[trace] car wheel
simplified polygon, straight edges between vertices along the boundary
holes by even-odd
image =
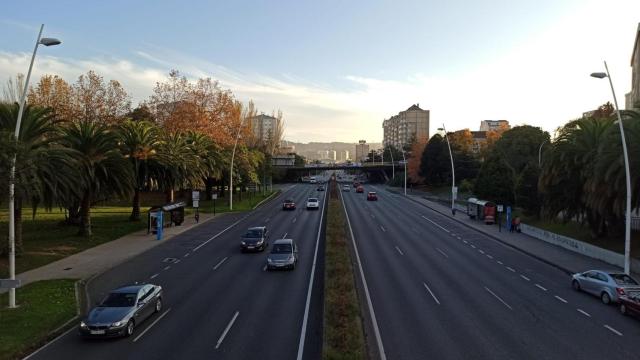
[[[133,320],[129,320],[129,321],[127,324],[125,331],[125,337],[130,337],[134,332],[135,325]]]
[[[606,292],[602,292],[601,296],[601,300],[603,303],[607,305],[610,304],[611,300],[610,295]]]
[[[160,298],[157,299],[155,306],[155,313],[159,313],[162,309],[162,299]]]
[[[621,313],[621,314],[626,315],[627,315],[627,310],[625,305],[623,304],[621,304],[619,309]]]
[[[579,282],[577,280],[573,280],[572,283],[572,288],[577,291],[580,291],[581,289]]]

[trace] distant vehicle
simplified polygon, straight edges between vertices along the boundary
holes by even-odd
[[[159,285],[146,284],[142,285],[135,285],[123,287],[112,291],[99,305],[91,310],[83,321],[79,324],[79,332],[82,337],[118,337],[122,336],[127,337],[132,335],[136,326],[140,325],[143,321],[152,315],[162,310],[162,289]]]
[[[343,191],[348,192],[350,191],[350,186],[347,184],[346,183],[343,187]]]
[[[377,201],[378,199],[376,192],[369,192],[367,195],[367,200],[370,201]]]
[[[260,227],[252,227],[248,229],[246,233],[242,235],[241,240],[241,252],[250,251],[264,251],[268,245],[268,231],[266,226],[262,226]]]
[[[273,244],[272,249],[267,258],[267,270],[278,269],[295,269],[298,258],[298,251],[297,246],[292,239],[278,239]]]
[[[313,184],[317,183],[317,181],[316,177],[311,177],[309,181],[312,185]]]
[[[296,209],[296,205],[294,201],[290,199],[288,199],[284,201],[283,206],[283,210],[294,210]]]
[[[597,270],[590,270],[582,273],[577,273],[572,275],[572,287],[578,291],[582,290],[588,293],[598,296],[604,304],[615,303],[619,302],[619,297],[625,295],[630,292],[640,291],[640,284],[630,276],[623,273]]]
[[[317,191],[324,191],[325,189],[323,185],[321,185],[317,187]]]
[[[306,205],[306,208],[309,210],[318,210],[319,208],[319,202],[317,198],[308,198]]]
[[[619,297],[620,306],[619,308],[621,313],[625,315],[632,315],[640,318],[640,292],[633,291],[635,292],[630,292],[625,295]]]
[[[357,185],[356,192],[359,193],[364,193],[364,189],[363,186],[359,185],[358,187]]]
[[[361,182],[355,181],[354,180],[353,187],[357,189],[361,184],[359,183]]]

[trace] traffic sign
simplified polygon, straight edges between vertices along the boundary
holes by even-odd
[[[198,190],[194,190],[193,192],[192,190],[192,200],[194,201],[198,201],[200,198],[200,192]]]
[[[199,200],[193,200],[193,206],[194,208],[198,208],[199,206]]]
[[[217,198],[217,194],[215,193],[214,192],[211,196],[212,200],[216,200]]]
[[[497,211],[499,212],[503,212],[503,205],[497,205]]]
[[[21,285],[21,280],[17,279],[14,280],[10,279],[0,279],[0,289],[4,289],[19,288]]]

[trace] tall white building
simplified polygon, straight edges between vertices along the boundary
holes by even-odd
[[[365,143],[367,142],[364,140],[360,140],[356,147],[355,153],[356,155],[354,160],[357,162],[365,162],[368,156],[369,150],[369,145]]]
[[[400,112],[396,115],[383,121],[383,147],[391,145],[399,149],[411,144],[413,140],[427,140],[429,137],[429,129],[430,115],[429,110],[424,110],[419,107],[419,104],[414,104],[406,110]]]
[[[251,126],[252,130],[255,137],[261,141],[265,141],[271,138],[277,119],[274,117],[263,114],[250,118]]]
[[[493,131],[503,129],[510,129],[509,121],[505,120],[482,120],[481,123],[480,127],[480,131]]]

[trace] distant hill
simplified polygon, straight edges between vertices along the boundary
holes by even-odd
[[[319,142],[301,143],[285,141],[286,144],[290,146],[294,146],[297,153],[308,158],[314,158],[314,153],[315,155],[319,151],[335,150],[336,152],[345,151],[343,150],[349,151],[351,157],[355,156],[355,147],[358,143],[334,142],[329,142],[327,143]],[[372,151],[382,147],[382,143],[367,143]]]

